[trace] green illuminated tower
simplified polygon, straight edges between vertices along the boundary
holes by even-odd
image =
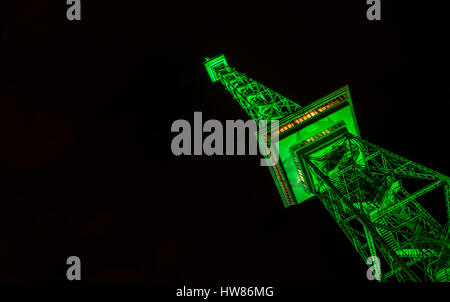
[[[399,281],[450,281],[450,241],[448,237],[450,212],[450,178],[361,139],[348,86],[339,89],[305,107],[300,106],[230,67],[222,54],[204,62],[205,67],[212,81],[222,83],[253,120],[279,120],[279,130],[261,130],[268,136],[279,135],[279,150],[280,160],[270,170],[285,206],[300,204],[315,195],[332,216],[365,263],[371,255],[380,259],[380,270],[376,269],[382,281],[395,279]]]

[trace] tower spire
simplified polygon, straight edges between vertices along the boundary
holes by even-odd
[[[277,120],[302,108],[299,105],[285,97],[261,84],[242,73],[229,66],[224,55],[222,54],[211,59],[206,58],[204,65],[210,77],[212,82],[220,81],[225,88],[241,106],[251,118],[256,121],[263,120]]]

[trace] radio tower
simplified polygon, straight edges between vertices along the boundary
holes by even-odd
[[[222,54],[211,59],[207,58],[204,64],[212,82],[220,82],[253,120],[279,120],[279,130],[263,130],[267,136],[279,135],[279,160],[277,165],[269,167],[285,207],[299,204],[315,195],[332,216],[362,258],[374,271],[374,275],[381,281],[424,281],[433,282],[450,281],[450,242],[449,238],[450,198],[450,178],[435,171],[386,150],[360,138],[359,131],[348,86],[341,88],[305,107],[300,106],[230,67]],[[433,217],[428,210],[442,208]]]

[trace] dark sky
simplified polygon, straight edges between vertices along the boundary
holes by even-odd
[[[246,119],[244,112],[221,87],[210,82],[202,64],[205,57],[224,53],[231,65],[276,91],[303,105],[347,84],[350,88],[362,137],[389,150],[449,175],[447,143],[446,78],[439,33],[425,30],[414,4],[395,7],[383,0],[382,22],[367,22],[365,1],[297,2],[289,5],[278,1],[269,4],[221,2],[217,4],[147,4],[124,1],[82,1],[82,22],[66,21],[64,1],[5,1],[0,9],[2,26],[0,44],[0,281],[65,281],[67,256],[75,255],[81,257],[83,281],[211,281],[230,280],[301,281],[366,280],[366,266],[317,199],[285,209],[267,168],[259,166],[259,158],[255,156],[175,157],[170,150],[172,122],[178,119],[193,120],[193,111],[202,111],[205,119]]]

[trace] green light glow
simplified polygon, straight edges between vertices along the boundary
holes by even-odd
[[[348,86],[339,89],[303,108],[230,67],[222,55],[204,63],[212,82],[219,81],[248,114],[254,120],[280,120],[279,133],[274,133],[262,128],[262,134],[272,135],[279,134],[279,148],[280,160],[278,164],[269,168],[285,207],[300,204],[314,196],[318,198],[350,241],[365,263],[369,257],[379,257],[381,261],[381,272],[377,270],[382,280],[450,282],[450,178],[446,176],[361,139]],[[432,203],[443,203],[447,211],[446,221],[441,223],[429,213],[422,204],[427,202],[431,191],[440,195],[431,195]],[[419,190],[417,182],[410,186],[411,179],[420,183]]]
[[[214,68],[221,67],[227,67],[228,65],[225,56],[222,54],[211,59],[207,58],[204,64],[210,78],[212,82],[216,82],[218,79],[217,75],[215,72]]]
[[[296,155],[292,154],[292,150],[295,146],[320,132],[344,121],[347,131],[355,135],[359,136],[359,132],[355,116],[354,115],[348,86],[345,87],[322,98],[313,103],[314,106],[309,106],[304,108],[295,114],[291,115],[287,118],[282,119],[280,126],[280,130],[285,125],[291,123],[305,113],[321,107],[328,102],[340,96],[346,96],[345,100],[311,117],[302,124],[297,125],[280,134],[280,140],[279,147],[280,159],[288,179],[291,188],[294,194],[293,198],[296,204],[300,203],[314,196],[315,195],[307,191],[300,180],[299,172],[295,160]],[[305,177],[308,175],[308,171],[301,171],[302,176]]]
[[[237,71],[229,66],[223,54],[219,55],[211,59],[206,59],[204,65],[212,82],[220,81],[224,85],[225,89],[231,93],[235,99],[247,113],[251,118],[257,121],[262,120],[271,120],[278,119],[286,115],[296,111],[302,107],[274,91],[248,77],[244,74]]]

